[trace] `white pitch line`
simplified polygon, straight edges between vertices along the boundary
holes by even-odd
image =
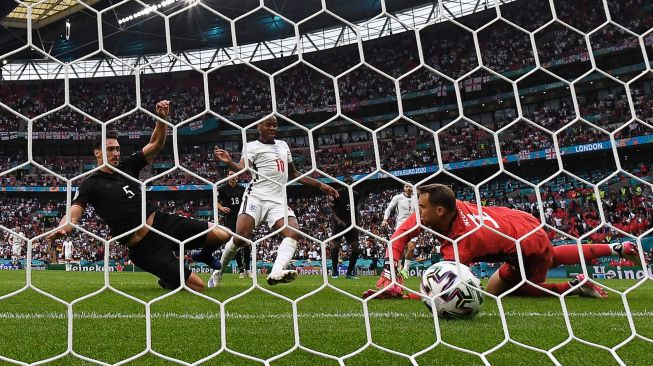
[[[211,320],[221,319],[219,313],[188,313],[156,312],[151,315],[152,319]],[[145,313],[113,313],[79,312],[73,314],[75,319],[145,319]],[[54,312],[44,313],[24,313],[0,312],[0,319],[23,319],[27,320],[44,319],[67,319],[67,314]],[[400,318],[407,319],[431,319],[432,315],[427,312],[370,312],[369,317],[375,319],[381,319],[385,318],[392,319]],[[297,317],[307,319],[340,319],[363,318],[363,313],[357,312],[344,312],[340,313],[300,313]],[[228,319],[246,320],[287,319],[292,319],[292,314],[288,313],[276,314],[254,314],[232,313],[226,313]],[[605,311],[601,312],[570,312],[569,317],[626,317],[626,312],[612,311]],[[513,312],[505,312],[506,317],[564,317],[562,312]],[[653,317],[653,311],[646,310],[632,313],[632,317]],[[499,312],[492,311],[490,312],[481,312],[478,317],[499,317]]]

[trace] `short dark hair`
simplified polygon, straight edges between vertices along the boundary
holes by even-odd
[[[94,150],[98,149],[97,150],[101,149],[102,145],[102,141],[101,134],[95,137],[93,141],[93,148]],[[116,130],[110,130],[106,132],[106,139],[118,139],[119,132]]]
[[[265,122],[275,120],[273,121],[277,121],[277,119],[275,115],[271,115],[264,118],[257,123],[257,127]]]
[[[418,189],[418,194],[428,194],[428,199],[431,204],[435,206],[441,206],[450,212],[454,212],[456,208],[456,201],[455,194],[452,189],[445,185],[439,184],[427,184],[429,185],[420,186]]]

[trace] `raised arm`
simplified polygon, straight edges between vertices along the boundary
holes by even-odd
[[[66,220],[67,216],[65,214],[60,221],[59,226],[64,225],[63,228],[52,233],[48,236],[48,240],[53,241],[59,238],[68,234],[73,230],[73,226],[70,224],[66,224]],[[70,222],[73,224],[79,223],[78,222],[81,217],[83,213],[83,209],[81,206],[73,204],[70,208]]]
[[[339,194],[336,189],[326,184],[309,177],[305,176],[298,181],[302,184],[317,188],[325,194],[333,197],[338,198]],[[296,169],[294,162],[291,161],[288,163],[289,167],[288,176],[289,180],[294,179],[301,175]]]
[[[167,135],[167,125],[159,120],[157,120],[155,128],[152,133],[149,143],[143,148],[143,153],[148,163],[151,163],[158,154],[164,147]],[[167,120],[169,116],[169,101],[164,100],[157,103],[156,108],[156,112],[159,117],[164,120]]]
[[[385,211],[383,219],[382,226],[388,226],[388,220],[392,212],[395,208],[397,205],[399,200],[399,196],[394,196]]]
[[[231,171],[237,172],[241,170],[245,167],[244,157],[241,157],[240,162],[236,164],[231,158],[229,152],[226,150],[215,147],[214,152],[214,156],[217,160],[222,162],[226,164]],[[252,165],[250,161],[250,166]]]

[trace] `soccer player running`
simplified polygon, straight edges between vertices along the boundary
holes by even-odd
[[[339,234],[346,230],[351,224],[351,205],[349,197],[349,193],[348,188],[344,187],[338,190],[338,196],[333,202],[332,210],[335,221],[333,228],[333,235]],[[358,236],[358,231],[352,227],[343,235],[350,248],[350,253],[346,278],[349,279],[359,279],[355,276],[356,264],[360,251]],[[331,250],[332,272],[332,278],[336,280],[339,276],[338,269],[339,254],[341,246],[341,238],[333,239]],[[353,199],[355,212],[354,213],[356,220],[358,220],[357,213],[361,211],[358,208],[358,193],[354,191],[354,195]],[[349,184],[353,183],[353,178],[348,174],[344,179],[345,184]]]
[[[480,226],[481,218],[485,226],[481,226],[478,230],[458,241],[458,250],[460,263],[467,265],[477,261],[504,262],[499,269],[490,278],[486,287],[487,292],[494,295],[499,295],[512,288],[521,281],[520,268],[517,256],[517,249],[515,240],[505,238],[489,228],[513,238],[520,238],[531,232],[531,234],[520,241],[524,269],[527,280],[545,289],[558,294],[564,293],[585,280],[585,276],[581,274],[571,281],[564,283],[545,283],[548,269],[563,265],[579,264],[582,259],[576,245],[553,246],[543,228],[535,230],[540,224],[539,220],[526,212],[500,207],[484,206],[480,216],[476,204],[455,200],[454,192],[446,186],[438,184],[430,184],[419,188],[419,211],[421,224],[453,240],[457,239]],[[639,254],[636,246],[631,241],[617,244],[590,244],[581,246],[585,262],[604,256],[619,256],[639,263]],[[413,214],[391,237],[393,257],[397,258],[403,250],[407,241],[419,234],[421,230],[416,221],[416,214]],[[570,294],[598,298],[606,298],[607,294],[601,287],[587,281],[575,289]],[[548,296],[549,293],[531,285],[523,284],[512,295],[536,297]],[[439,250],[446,261],[455,261],[453,243],[444,240]],[[390,285],[390,267],[388,262],[383,274],[375,286],[380,289]],[[402,297],[401,288],[395,284],[377,298],[387,298]],[[377,291],[369,290],[362,295],[365,299]],[[397,281],[402,284],[403,280],[398,275]]]
[[[300,236],[298,232],[299,228],[297,219],[285,200],[285,184],[301,175],[296,169],[288,145],[283,141],[275,139],[278,128],[277,117],[271,116],[258,123],[259,139],[248,143],[246,149],[249,165],[254,171],[252,179],[247,187],[237,220],[236,231],[238,235],[247,239],[251,238],[253,230],[265,221],[273,231],[284,226],[284,217],[288,215],[288,226],[280,232],[284,238],[280,245],[271,272],[267,277],[267,283],[273,285],[292,282],[297,278],[297,271],[285,269],[290,262],[297,248]],[[222,269],[227,267],[239,247],[247,245],[246,241],[234,236],[226,245],[221,258]],[[216,159],[223,162],[233,171],[241,171],[245,166],[245,148],[239,163],[233,162],[227,150],[216,148],[214,152]],[[302,177],[299,183],[320,189],[323,193],[338,198],[338,192],[328,185],[308,177]],[[222,279],[222,270],[215,270],[208,283],[209,288],[217,286]]]
[[[225,215],[224,225],[233,232],[236,232],[236,225],[238,214],[243,197],[245,193],[245,188],[238,184],[238,177],[233,170],[227,171],[230,177],[227,183],[222,185],[218,189],[218,210]],[[240,248],[236,254],[236,260],[240,278],[249,277],[251,257],[251,246],[245,246]]]
[[[411,184],[405,183],[403,189],[403,193],[398,194],[393,197],[385,211],[383,220],[381,224],[382,227],[388,227],[389,225],[388,220],[394,210],[396,214],[396,222],[395,229],[398,229],[415,211],[415,206],[412,200],[413,190]],[[401,273],[403,277],[408,277],[411,263],[414,256],[415,243],[411,239],[408,243],[405,255],[405,259],[400,273]],[[400,259],[398,256],[396,260]]]
[[[69,238],[63,241],[63,247],[65,266],[65,270],[67,271],[71,271],[71,261],[73,258],[73,244],[72,242]]]
[[[70,208],[70,221],[74,224],[78,223],[83,212],[88,204],[92,205],[97,213],[109,226],[113,238],[137,227],[141,222],[141,192],[139,184],[105,166],[87,177],[79,186]],[[180,287],[179,261],[174,253],[180,250],[178,244],[151,231],[146,225],[129,235],[120,239],[119,243],[128,246],[130,260],[137,266],[159,278],[159,285],[168,289]],[[213,227],[210,231],[186,243],[185,250],[202,248],[194,258],[206,263],[213,268],[218,268],[221,263],[211,254],[229,239],[229,234],[210,223],[158,211],[152,204],[148,203],[146,207],[146,224],[180,241],[184,241]],[[106,141],[107,164],[137,179],[142,168],[151,163],[164,146],[167,133],[167,125],[158,119],[148,144],[128,158],[121,161],[120,147],[117,131],[107,131]],[[204,281],[185,266],[184,271],[185,284],[190,288],[197,291],[204,291]],[[73,225],[66,225],[66,215],[59,221],[62,228],[52,233],[48,238],[52,241],[73,231]],[[169,115],[169,101],[163,100],[156,104],[156,112],[159,118],[166,120]],[[101,139],[94,141],[94,152],[98,165],[104,164]]]
[[[22,251],[23,240],[20,236],[24,235],[20,230],[20,226],[16,225],[15,230],[15,234],[9,234],[9,240],[11,247],[12,258],[11,262],[14,267],[18,266]]]

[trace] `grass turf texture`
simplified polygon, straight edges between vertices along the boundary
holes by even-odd
[[[73,352],[109,363],[115,363],[143,352],[146,347],[146,306],[107,289],[73,305]],[[0,355],[26,362],[34,362],[65,352],[67,345],[67,309],[65,305],[32,288],[0,301]],[[187,362],[196,362],[217,352],[221,344],[221,312],[218,304],[186,292],[180,292],[154,302],[151,306],[152,351]],[[256,288],[225,303],[226,323],[226,344],[232,350],[266,360],[291,349],[295,342],[291,303]],[[332,289],[327,288],[297,303],[298,323],[300,344],[310,349],[336,356],[348,355],[364,346],[367,341],[362,303]],[[396,300],[372,300],[368,307],[372,339],[378,346],[413,355],[436,342],[434,319],[420,301]],[[533,347],[549,350],[569,337],[558,298],[511,298],[502,299],[511,339]],[[581,339],[610,347],[620,344],[631,334],[623,302],[618,294],[612,292],[608,301],[571,297],[566,302],[574,334]],[[469,321],[443,321],[439,323],[442,340],[457,347],[483,352],[495,347],[505,339],[497,303],[487,297],[479,317]],[[34,287],[68,302],[100,290],[103,283],[103,273],[75,272],[33,271],[32,278]],[[155,277],[145,273],[110,273],[110,282],[116,289],[144,301],[150,301],[168,293],[157,286]],[[627,295],[629,305],[638,334],[653,339],[653,281],[648,281]],[[618,365],[609,352],[573,340],[553,353],[562,365]],[[488,355],[488,361],[497,365],[553,364],[546,355],[510,342]],[[415,358],[420,365],[482,365],[478,356],[441,345]],[[411,365],[408,359],[372,346],[344,361],[348,365]],[[653,343],[635,338],[616,352],[627,365],[650,365]],[[318,276],[300,276],[293,284],[263,287],[295,300],[318,288],[324,280]],[[206,295],[219,301],[224,301],[250,288],[253,281],[226,275],[220,288],[207,290]],[[270,363],[274,365],[337,365],[337,361],[328,359],[298,349]],[[0,296],[24,287],[26,273],[22,271],[1,271],[0,276]],[[375,283],[376,278],[364,277],[357,281],[342,279],[330,280],[334,286],[357,296]],[[203,365],[258,365],[262,363],[224,352]],[[129,365],[170,365],[175,364],[148,353]],[[637,283],[631,280],[607,280],[602,282],[616,290],[622,291]],[[69,355],[47,365],[86,365],[90,363]],[[417,289],[417,278],[410,278],[407,285]]]

